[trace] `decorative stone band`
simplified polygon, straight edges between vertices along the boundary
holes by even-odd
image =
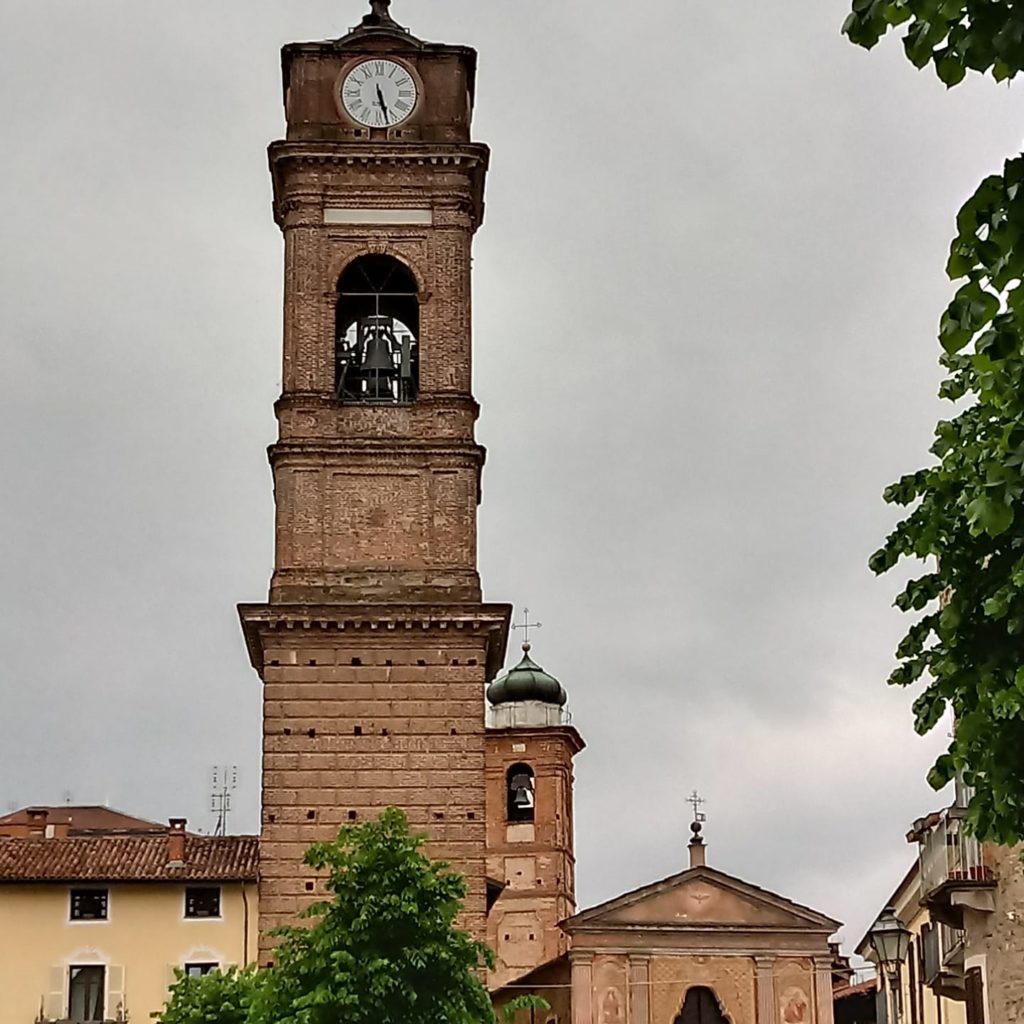
[[[500,604],[459,605],[430,607],[421,605],[375,607],[371,606],[258,605],[244,604],[238,608],[252,665],[259,673],[263,669],[263,643],[273,634],[301,632],[358,633],[373,635],[392,635],[414,631],[443,635],[447,633],[475,633],[488,636],[487,674],[491,679],[503,665],[512,606]]]
[[[324,224],[329,225],[356,225],[401,226],[413,225],[420,226],[429,226],[433,224],[433,213],[431,209],[366,208],[328,207],[324,211]]]

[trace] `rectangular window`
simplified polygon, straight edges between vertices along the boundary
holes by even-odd
[[[70,889],[70,919],[74,921],[107,920],[108,916],[108,889],[85,888],[83,889]]]
[[[105,1020],[105,966],[70,966],[69,974],[68,1020],[74,1024]]]
[[[986,1024],[987,1015],[985,1006],[986,1002],[982,972],[979,967],[973,967],[966,972],[966,1012],[967,1024]]]
[[[219,887],[187,887],[185,895],[185,918],[213,918],[220,917],[220,907],[221,891]]]
[[[219,964],[212,962],[203,962],[199,963],[189,963],[185,964],[184,969],[186,976],[192,978],[202,977],[219,969]]]

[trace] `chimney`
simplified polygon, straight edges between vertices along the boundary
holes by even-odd
[[[706,847],[701,832],[702,826],[699,821],[694,821],[691,825],[691,830],[693,835],[688,845],[691,869],[706,865]]]
[[[47,835],[47,827],[48,809],[36,807],[27,809],[28,825],[28,836],[34,838],[45,838]]]
[[[181,867],[185,865],[185,847],[187,818],[172,818],[169,822],[169,827],[167,835],[167,860],[168,866]]]

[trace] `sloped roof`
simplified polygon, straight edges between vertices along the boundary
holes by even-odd
[[[182,866],[168,866],[168,838],[163,835],[116,835],[57,838],[0,838],[0,883],[31,882],[201,882],[256,881],[258,877],[259,852],[257,836],[185,837],[185,858]]]
[[[876,992],[878,988],[878,978],[873,978],[862,982],[854,984],[837,986],[833,991],[833,1000],[837,1001],[848,998],[872,993]]]
[[[814,910],[707,866],[698,866],[629,892],[567,919],[562,926],[568,932],[600,930],[723,928],[790,930],[834,933],[842,923]]]
[[[89,832],[151,832],[162,833],[166,831],[167,825],[132,816],[108,807],[95,805],[81,806],[35,806],[23,808],[0,817],[0,836],[6,826],[27,826],[30,822],[30,811],[45,811],[47,825],[67,825],[71,835]]]

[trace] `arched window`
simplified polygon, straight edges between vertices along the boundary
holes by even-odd
[[[385,255],[367,255],[357,259],[346,268],[339,279],[335,335],[336,398],[344,402],[408,404],[417,398],[419,386],[419,303],[417,282],[409,268],[395,258]]]
[[[507,821],[512,822],[534,822],[535,798],[534,773],[528,765],[520,763],[509,767],[507,774]]]

